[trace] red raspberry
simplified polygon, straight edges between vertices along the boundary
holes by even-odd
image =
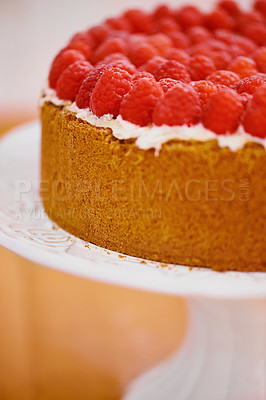
[[[189,74],[185,66],[178,62],[173,60],[168,60],[166,61],[160,65],[155,73],[155,77],[157,81],[164,78],[169,78],[181,81],[182,82],[187,83],[191,81]]]
[[[82,83],[78,93],[76,97],[76,104],[80,109],[89,108],[90,106],[90,101],[92,92],[95,87],[98,80],[104,72],[110,68],[109,66],[105,65],[101,65],[96,67],[90,72],[88,76]]]
[[[169,37],[162,33],[156,33],[158,34],[151,35],[147,37],[147,42],[155,48],[161,56],[165,56],[166,52],[173,46],[171,39]]]
[[[56,89],[57,94],[60,99],[74,101],[76,96],[83,81],[93,69],[92,65],[86,61],[77,61],[73,64],[72,64],[62,72],[57,82]]]
[[[120,104],[124,96],[128,93],[132,86],[132,79],[129,73],[125,71],[118,68],[114,68],[105,70],[98,80],[92,93],[90,103],[90,107],[94,114],[100,117],[105,114],[111,114],[115,117],[117,117],[119,113]]]
[[[94,41],[96,46],[100,45],[101,43],[105,41],[110,34],[111,33],[111,29],[107,24],[103,24],[101,25],[97,25],[89,29],[88,32],[90,34]]]
[[[261,14],[266,20],[266,0],[256,0],[254,4],[254,6],[255,10],[256,10],[261,13]]]
[[[175,86],[176,86],[176,85],[179,81],[172,79],[168,78],[164,78],[159,81],[159,83],[161,86],[164,92],[165,93]]]
[[[94,64],[96,64],[107,56],[114,53],[121,53],[126,54],[127,52],[127,46],[125,42],[126,41],[121,38],[117,37],[111,37],[106,40],[100,45],[92,56],[90,61]]]
[[[62,72],[69,66],[77,61],[85,61],[85,57],[83,54],[76,50],[68,49],[70,50],[66,50],[62,51],[57,55],[52,64],[49,75],[49,86],[54,89],[56,88],[56,85],[59,78]]]
[[[200,116],[201,112],[200,101],[197,92],[189,85],[179,82],[175,86],[166,93],[158,102],[155,108],[153,116],[153,120],[155,124],[159,126],[164,125],[174,126],[177,125],[186,125],[190,126],[194,124],[198,123]]]
[[[176,32],[181,30],[179,25],[175,20],[173,17],[166,17],[159,19],[153,23],[152,32],[157,33],[172,34],[170,33]]]
[[[206,106],[203,111],[202,118],[203,125],[208,129],[218,134],[234,133],[237,129],[240,123],[243,110],[241,99],[237,93],[230,89],[225,90],[220,90],[212,96],[210,100]]]
[[[248,38],[254,41],[258,46],[266,45],[266,27],[264,22],[262,23],[251,23],[245,26],[241,31],[242,34]]]
[[[196,26],[192,27],[187,30],[187,34],[191,40],[193,44],[196,44],[204,42],[207,40],[212,38],[212,36],[211,32],[204,27],[202,26]]]
[[[189,83],[191,84],[191,85],[198,94],[199,95],[200,103],[202,108],[206,105],[214,93],[216,93],[218,90],[217,86],[213,83],[209,81],[205,80],[201,80],[203,81],[197,81]]]
[[[199,26],[201,25],[203,20],[203,16],[199,9],[193,6],[188,5],[181,8],[177,13],[177,20],[183,29],[184,30],[194,26]]]
[[[229,70],[238,74],[240,78],[243,78],[248,77],[254,75],[258,72],[256,68],[256,64],[252,59],[245,57],[241,56],[236,58],[229,64],[228,69]]]
[[[191,44],[190,39],[187,35],[182,32],[176,32],[168,35],[170,38],[173,44],[176,48],[185,49],[187,49],[190,45]]]
[[[130,91],[126,94],[121,103],[120,108],[120,114],[122,118],[130,122],[140,126],[145,126],[151,123],[152,119],[153,111],[158,101],[163,95],[163,91],[159,84],[155,80],[154,78],[142,78],[134,82],[133,86]]]
[[[232,18],[224,9],[220,8],[217,8],[214,10],[205,17],[205,25],[208,29],[212,31],[218,29],[223,29],[232,30],[234,27],[234,21]]]
[[[259,72],[266,73],[266,47],[261,47],[260,49],[259,47],[253,55],[253,58],[256,63]]]
[[[154,11],[152,16],[154,20],[155,20],[167,17],[171,17],[173,16],[173,12],[169,7],[167,4],[162,4],[158,6],[157,6]]]
[[[98,62],[97,65],[109,64],[115,61],[129,61],[128,57],[125,55],[121,53],[113,53],[108,55],[104,58],[104,59]]]
[[[143,71],[142,72],[138,72],[132,76],[133,83],[140,79],[145,78],[154,80],[154,76],[151,73]]]
[[[131,25],[127,19],[122,17],[119,17],[115,18],[110,18],[106,20],[106,24],[112,29],[119,31],[131,32]]]
[[[131,75],[134,75],[137,71],[136,67],[128,60],[115,60],[117,61],[113,61],[110,63],[108,64],[112,67],[116,67],[126,71]]]
[[[151,31],[152,21],[152,19],[150,15],[142,10],[138,9],[131,9],[127,11],[126,11],[123,16],[124,17],[128,20],[131,26],[132,31],[138,33],[147,33]]]
[[[253,99],[249,102],[247,106],[243,124],[246,131],[247,132],[254,136],[265,138],[266,136],[266,129],[265,131],[266,123],[266,86],[261,86],[263,87],[258,88],[254,94]]]
[[[68,49],[74,49],[80,51],[88,61],[91,56],[93,47],[94,47],[94,42],[90,35],[86,32],[81,32],[74,35],[71,40],[67,46]]]
[[[240,94],[245,93],[251,94],[252,95],[258,88],[262,86],[266,86],[266,75],[260,74],[252,76],[242,79],[242,80],[235,84],[233,88]]]
[[[247,56],[248,56],[253,53],[256,49],[257,47],[255,43],[250,39],[246,37],[243,37],[238,35],[234,35],[233,40],[233,42],[234,44],[242,49],[244,53],[243,54]]]
[[[190,57],[189,56],[185,51],[181,49],[171,48],[166,52],[165,57],[170,60],[174,60],[184,65],[186,65],[188,62]]]
[[[134,41],[130,46],[129,53],[129,57],[132,63],[137,67],[139,67],[143,65],[153,58],[158,55],[158,51],[155,48],[145,41]]]
[[[221,70],[226,69],[232,60],[232,58],[230,54],[227,51],[223,50],[225,51],[220,51],[212,52],[212,55],[211,53],[210,57],[214,63],[216,69]]]
[[[209,58],[203,55],[196,55],[192,57],[191,57],[187,65],[187,68],[192,80],[195,81],[204,79],[213,72],[216,70],[215,66],[212,60]]]
[[[253,97],[252,95],[247,93],[244,93],[240,95],[242,103],[244,107],[245,110],[247,106],[252,99]]]
[[[221,0],[218,4],[218,6],[226,11],[229,15],[234,16],[239,15],[241,11],[238,5],[235,1],[231,0]]]
[[[207,79],[215,84],[221,84],[229,87],[233,87],[235,83],[239,82],[240,80],[239,76],[233,72],[224,70],[218,70],[210,75]]]
[[[167,60],[163,57],[157,56],[150,60],[145,64],[139,68],[139,71],[145,71],[150,73],[154,75],[155,75],[156,72],[159,66]]]

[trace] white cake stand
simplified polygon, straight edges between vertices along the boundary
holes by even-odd
[[[217,273],[207,269],[190,268],[174,265],[164,267],[157,263],[148,261],[144,263],[139,259],[127,256],[123,258],[117,254],[87,243],[58,228],[45,214],[38,194],[39,180],[39,164],[40,130],[38,123],[23,126],[7,135],[0,143],[0,244],[20,255],[30,260],[46,266],[85,278],[138,289],[186,297],[189,313],[189,327],[187,337],[181,350],[170,358],[136,380],[128,389],[124,400],[266,400],[266,273]]]

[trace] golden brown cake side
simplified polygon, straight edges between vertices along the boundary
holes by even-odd
[[[72,234],[102,247],[130,255],[167,263],[174,263],[192,266],[208,267],[219,270],[266,271],[265,219],[266,215],[266,151],[261,145],[249,144],[243,149],[236,152],[218,146],[216,141],[202,142],[183,141],[175,140],[164,144],[157,158],[152,150],[141,150],[134,144],[134,140],[117,140],[112,134],[111,129],[98,128],[78,118],[73,114],[49,103],[45,103],[41,109],[42,129],[41,175],[42,183],[41,193],[45,209],[50,218]]]

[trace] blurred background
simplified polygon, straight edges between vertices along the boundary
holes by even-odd
[[[85,280],[48,269],[31,263],[0,247],[0,400],[103,400],[120,399],[128,384],[139,375],[178,349],[184,338],[186,326],[186,311],[182,299],[124,289]],[[131,6],[143,6],[143,0],[101,0],[96,2],[89,0],[0,0],[0,139],[8,129],[24,122],[38,118],[38,101],[41,89],[46,80],[52,58],[75,32],[100,22],[107,16],[113,15]],[[157,1],[147,0],[144,6],[151,7]]]

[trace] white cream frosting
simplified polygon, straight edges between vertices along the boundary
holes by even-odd
[[[145,127],[141,127],[124,120],[119,116],[115,119],[109,114],[99,118],[89,109],[79,109],[76,104],[68,101],[60,100],[53,89],[48,88],[43,91],[43,96],[40,101],[41,106],[46,102],[50,102],[57,106],[63,106],[65,110],[72,112],[78,118],[98,127],[108,128],[112,129],[113,136],[119,140],[128,139],[136,139],[136,146],[144,150],[155,149],[155,154],[158,155],[163,144],[173,139],[185,140],[192,140],[204,142],[212,140],[217,140],[219,147],[223,148],[227,147],[232,151],[236,151],[244,147],[246,143],[251,142],[261,144],[266,150],[266,139],[255,137],[245,132],[243,126],[240,126],[238,130],[233,134],[219,135],[206,129],[201,123],[191,127],[185,126],[169,126],[165,125],[161,126],[157,126],[153,125]]]

